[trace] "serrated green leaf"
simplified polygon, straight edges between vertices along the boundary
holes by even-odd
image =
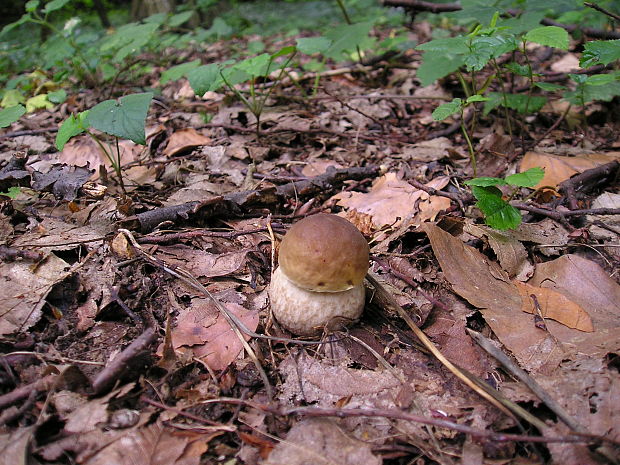
[[[191,86],[197,96],[201,96],[210,91],[216,91],[224,85],[224,82],[220,74],[220,66],[216,62],[211,64],[201,66],[190,71],[187,75]]]
[[[435,121],[441,121],[458,112],[460,112],[462,105],[462,101],[460,98],[456,98],[451,102],[440,105],[433,111],[432,116]]]
[[[180,64],[172,67],[168,69],[161,74],[160,83],[163,85],[170,81],[176,80],[186,75],[192,70],[198,68],[200,65],[200,59],[195,60],[190,62]]]
[[[597,41],[590,41],[585,44],[583,53],[580,60],[580,67],[585,68],[601,63],[599,64],[607,65],[614,61],[620,59],[620,39],[615,40]]]
[[[338,60],[342,58],[343,53],[355,51],[357,47],[361,47],[363,42],[368,39],[368,35],[375,23],[371,21],[347,25],[343,25],[329,31],[325,35],[327,38],[332,40],[332,45],[323,53],[326,57]]]
[[[519,76],[528,77],[530,71],[528,66],[526,65],[522,65],[515,62],[511,62],[507,64],[504,67],[514,74],[518,75]]]
[[[0,111],[0,128],[8,127],[11,124],[19,119],[22,115],[26,113],[26,108],[20,104],[4,109]]]
[[[66,143],[73,137],[87,130],[90,126],[88,119],[89,110],[87,110],[76,115],[71,114],[70,117],[65,120],[60,127],[56,136],[55,145],[58,150],[62,151]]]
[[[505,178],[506,183],[510,185],[521,187],[533,187],[537,185],[543,178],[545,173],[543,168],[539,167],[533,167],[523,172],[510,175]]]
[[[466,54],[469,50],[466,44],[467,39],[461,35],[456,37],[435,39],[417,46],[416,49],[428,52],[435,52],[441,54]]]
[[[593,86],[606,85],[611,83],[617,79],[613,74],[597,74],[595,75],[587,76],[585,84],[589,86]]]
[[[256,77],[265,76],[271,61],[271,57],[268,53],[263,53],[263,54],[250,58],[243,60],[239,62],[233,66],[234,69],[242,71],[246,73],[251,77]]]
[[[542,26],[529,31],[524,37],[528,41],[542,45],[556,48],[564,50],[568,50],[569,40],[568,32],[563,28],[556,26]]]
[[[495,229],[501,230],[512,229],[516,228],[521,222],[521,215],[519,211],[503,200],[501,191],[495,186],[486,187],[472,186],[472,194],[478,199],[476,206],[480,209],[484,216],[486,224]]]
[[[506,181],[504,179],[492,177],[478,177],[464,182],[465,185],[484,187],[494,186],[501,185],[505,185]]]
[[[300,38],[296,40],[297,48],[300,52],[304,54],[311,55],[317,53],[324,53],[332,45],[333,41],[325,37],[314,37],[310,38]]]
[[[117,100],[108,100],[100,103],[90,110],[88,116],[88,121],[92,127],[108,134],[131,140],[138,144],[146,145],[145,132],[145,121],[153,95],[152,91],[146,93],[134,94],[128,95]]]

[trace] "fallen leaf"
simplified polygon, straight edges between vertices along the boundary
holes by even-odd
[[[158,255],[171,265],[182,266],[197,277],[211,277],[228,275],[238,271],[245,265],[247,255],[249,251],[245,250],[218,254],[211,253],[189,247],[187,246],[179,245],[177,246],[161,247]]]
[[[371,443],[363,442],[346,434],[333,419],[311,418],[300,421],[288,432],[286,439],[275,446],[268,459],[262,463],[266,465],[290,465],[325,464],[356,465],[360,464],[371,465],[380,465],[382,460],[371,453]]]
[[[0,276],[2,276],[2,283],[0,290],[0,335],[7,335],[26,330],[38,322],[41,316],[46,297],[54,285],[64,280],[68,275],[66,271],[70,268],[67,263],[52,253],[33,269],[32,264],[25,262],[8,262],[0,263]]]
[[[170,157],[182,153],[200,146],[208,145],[212,142],[211,138],[205,136],[199,133],[193,128],[187,128],[183,129],[180,129],[174,132],[170,137],[167,145],[163,152],[163,156]]]
[[[181,353],[189,351],[196,357],[200,359],[212,369],[218,371],[224,369],[237,358],[243,347],[242,343],[225,318],[211,300],[197,298],[192,300],[192,305],[180,311],[176,319],[176,325],[172,331],[173,348]],[[226,308],[240,320],[250,331],[254,331],[258,326],[259,318],[258,312],[248,310],[240,305],[233,303],[225,303]],[[242,332],[244,339],[249,340],[250,336]]]
[[[552,319],[559,322],[570,328],[577,329],[581,331],[590,332],[594,331],[592,321],[588,313],[580,306],[569,299],[564,295],[547,288],[536,287],[529,284],[519,282],[515,282],[522,298],[522,311],[533,314],[537,314],[532,300],[531,295],[535,295],[540,308],[541,313],[544,318]]]
[[[620,159],[620,152],[592,153],[588,153],[570,157],[537,152],[527,152],[521,162],[520,171],[522,172],[534,167],[539,167],[544,168],[545,174],[543,178],[534,188],[540,188],[546,186],[556,187],[563,181],[578,173]]]

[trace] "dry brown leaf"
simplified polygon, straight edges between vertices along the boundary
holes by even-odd
[[[403,158],[408,159],[415,160],[419,162],[430,162],[442,159],[448,157],[448,150],[453,148],[453,144],[447,137],[440,137],[426,141],[425,141],[409,146],[407,145],[403,147],[402,152]]]
[[[396,173],[390,172],[377,179],[369,193],[343,192],[332,197],[338,200],[338,205],[353,209],[372,216],[374,225],[376,229],[389,225],[394,227],[400,225],[405,218],[412,217],[417,211],[417,201],[427,195],[424,191],[417,189],[407,182],[398,179]],[[425,185],[437,189],[443,188],[450,180],[446,177],[438,177]],[[429,206],[430,215],[432,216],[436,207]]]
[[[84,462],[84,465],[137,465],[199,465],[201,455],[208,449],[207,442],[218,433],[204,434],[194,433],[187,431],[181,432],[168,428],[159,422],[136,430],[132,430],[100,450],[93,456]]]
[[[378,457],[373,455],[371,451],[371,444],[355,439],[344,432],[333,419],[310,418],[301,421],[292,427],[285,440],[281,441],[272,451],[268,459],[261,463],[265,465],[304,465],[308,464],[341,465],[380,465],[383,461]]]
[[[199,133],[194,128],[185,128],[175,131],[169,138],[168,143],[163,152],[163,156],[170,157],[197,147],[207,145],[211,143],[211,138],[205,136]]]
[[[535,295],[542,315],[545,319],[552,319],[568,327],[591,333],[594,329],[591,318],[583,308],[563,295],[550,289],[533,286],[527,283],[515,282],[522,298],[522,311],[533,314],[537,314],[532,300],[531,295]]]
[[[4,463],[14,465],[26,465],[30,463],[29,454],[30,444],[34,436],[36,425],[28,427],[22,427],[16,430],[2,434],[0,434],[0,454]]]
[[[537,152],[527,152],[521,162],[520,171],[522,172],[534,167],[542,167],[546,171],[543,179],[534,187],[539,188],[545,186],[557,187],[563,181],[578,173],[620,159],[620,152],[594,153],[589,153],[578,155],[573,157],[561,156]]]
[[[0,263],[0,276],[2,276],[2,284],[0,288],[0,335],[6,335],[25,330],[36,324],[41,316],[46,297],[54,285],[65,279],[68,275],[69,264],[53,254],[51,254],[36,266],[26,262],[8,262]]]
[[[178,351],[183,352],[191,351],[194,356],[200,359],[214,370],[222,370],[235,360],[243,348],[242,344],[237,335],[232,329],[230,325],[211,300],[195,298],[189,307],[180,311],[176,319],[176,325],[172,332],[173,347]],[[250,331],[254,331],[258,325],[259,317],[258,312],[248,310],[240,305],[233,303],[225,303],[226,308],[245,324]],[[247,341],[251,336],[243,334]]]
[[[326,173],[327,169],[331,167],[335,169],[341,169],[342,165],[334,161],[325,159],[315,159],[310,162],[303,167],[302,172],[303,175],[309,177],[317,176]]]
[[[228,275],[238,271],[245,265],[246,257],[249,251],[246,250],[216,254],[207,252],[182,245],[162,247],[157,251],[162,255],[158,256],[169,264],[183,267],[197,277],[211,277]]]

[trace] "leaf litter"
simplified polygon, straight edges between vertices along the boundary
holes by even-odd
[[[166,83],[162,93],[171,110],[153,109],[147,121],[147,151],[129,141],[121,141],[127,188],[124,194],[108,173],[111,166],[88,137],[73,138],[60,153],[51,153],[52,137],[2,139],[1,191],[21,185],[19,196],[0,200],[1,318],[0,450],[10,463],[26,463],[26,455],[42,463],[117,464],[198,464],[224,460],[248,463],[514,463],[602,463],[613,458],[620,436],[620,325],[617,215],[548,216],[532,210],[516,230],[497,231],[484,226],[461,184],[469,172],[463,138],[432,120],[429,102],[409,96],[451,98],[450,86],[419,87],[408,70],[389,68],[380,65],[323,77],[316,99],[298,100],[277,94],[261,119],[264,133],[257,139],[252,114],[212,92],[197,98],[184,81]],[[295,218],[321,211],[340,213],[358,226],[372,245],[373,272],[379,274],[388,292],[430,339],[431,343],[479,389],[463,384],[414,334],[398,314],[379,304],[370,291],[364,318],[346,332],[325,335],[320,344],[300,345],[271,320],[266,291],[281,235]],[[505,175],[540,165],[546,169],[536,200],[552,211],[565,199],[562,184],[575,175],[619,159],[616,152],[601,150],[585,153],[568,127],[550,134],[534,125],[527,130],[553,140],[554,151],[530,150],[515,164],[515,141],[484,119],[477,135],[482,175]],[[579,427],[573,433],[543,401],[473,340],[467,330],[481,331],[566,410]],[[580,207],[617,209],[617,186],[609,183],[579,194]],[[215,113],[208,124],[187,108],[189,99]],[[602,126],[589,126],[600,147],[615,147]],[[121,229],[127,228],[152,259],[148,260]],[[604,437],[612,443],[589,437],[574,445],[575,432]],[[231,315],[247,329],[240,338],[231,327]],[[22,164],[13,162],[15,150],[31,150]],[[504,395],[491,404],[480,394],[489,390]],[[54,111],[43,110],[41,124],[51,121]],[[97,195],[89,195],[88,182],[100,187]],[[416,422],[402,414],[417,415],[431,423]],[[286,408],[316,408],[297,415]],[[362,409],[374,415],[346,414]],[[575,61],[566,53],[564,67]],[[545,109],[559,116],[565,109]],[[199,293],[193,278],[207,291]],[[527,424],[523,411],[535,418]]]

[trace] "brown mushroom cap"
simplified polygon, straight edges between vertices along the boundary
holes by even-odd
[[[304,289],[317,292],[338,292],[350,289],[362,283],[368,269],[369,251],[368,243],[356,227],[348,221],[338,216],[330,214],[316,214],[303,219],[292,226],[285,236],[280,247],[279,262],[285,275],[296,285]]]

